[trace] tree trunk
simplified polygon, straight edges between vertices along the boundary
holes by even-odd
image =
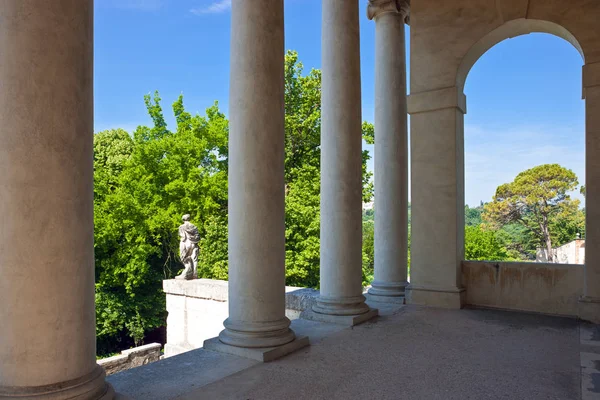
[[[542,228],[542,232],[546,247],[547,255],[547,260],[550,264],[554,262],[554,258],[550,234],[548,224],[548,220],[547,216],[544,214],[542,216],[543,218],[543,222],[541,228]]]

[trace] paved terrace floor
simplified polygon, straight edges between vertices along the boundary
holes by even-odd
[[[600,331],[598,327],[582,325],[571,319],[498,311],[469,309],[447,310],[411,306],[388,308],[372,303],[380,308],[383,316],[350,329],[304,320],[294,321],[296,332],[311,334],[311,346],[274,362],[262,364],[201,349],[110,377],[116,389],[137,399],[238,399],[242,400],[293,399],[462,399],[524,399],[588,400],[600,398],[600,368]],[[214,373],[206,374],[211,370],[230,370],[230,375],[219,380]],[[586,362],[589,368],[581,368]]]

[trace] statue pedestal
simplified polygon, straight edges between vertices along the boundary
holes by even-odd
[[[199,348],[203,347],[204,341],[218,336],[223,329],[223,322],[228,316],[228,281],[206,279],[186,280],[171,279],[163,281],[163,289],[166,295],[166,303],[168,315],[167,322],[167,342],[165,346],[164,355],[168,357]],[[311,308],[319,292],[312,289],[293,287],[286,287],[286,316],[291,320],[299,318],[303,310]]]
[[[223,322],[228,314],[228,282],[208,279],[186,280],[173,279],[163,281],[163,289],[166,295],[166,303],[168,315],[167,320],[167,341],[163,354],[168,357],[202,347],[204,340],[217,336],[223,328]]]

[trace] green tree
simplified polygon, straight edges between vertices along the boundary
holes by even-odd
[[[320,167],[321,103],[321,71],[313,68],[307,75],[303,74],[304,69],[296,51],[287,51],[285,58],[285,187],[286,232],[286,284],[296,286],[319,287],[320,238]],[[372,199],[373,193],[372,175],[367,169],[367,162],[370,157],[367,151],[363,151],[363,201],[367,202]],[[363,138],[372,144],[374,133],[373,124],[363,123]]]
[[[465,260],[503,261],[510,259],[508,251],[496,237],[495,232],[484,230],[481,225],[479,226],[465,226]]]
[[[493,227],[499,228],[511,223],[515,223],[522,226],[537,239],[537,243],[548,250],[549,262],[552,262],[552,243],[553,235],[550,229],[559,221],[574,217],[579,209],[579,200],[572,200],[568,193],[576,188],[578,184],[576,175],[571,171],[557,164],[543,164],[520,173],[513,182],[502,185],[498,187],[492,202],[485,205],[483,216],[484,220]]]
[[[482,215],[483,207],[481,206],[475,208],[471,208],[467,205],[465,205],[465,225],[468,226],[478,226],[483,222],[482,219]]]
[[[362,265],[363,279],[363,286],[368,286],[372,281],[374,277],[374,220],[365,220],[362,225],[363,231]]]
[[[530,261],[534,261],[536,257],[536,250],[539,246],[539,241],[525,226],[515,223],[511,223],[503,226],[501,229],[494,231],[497,239],[507,250],[510,258],[514,260]],[[487,226],[487,230],[491,229],[488,224],[483,226]]]
[[[95,136],[95,236],[97,327],[99,347],[119,336],[130,336],[136,344],[141,342],[146,332],[165,323],[165,298],[161,288],[162,280],[173,276],[179,270],[177,229],[182,214],[189,213],[201,232],[204,251],[198,266],[206,277],[225,276],[227,258],[226,239],[227,177],[227,121],[216,104],[208,109],[205,116],[192,116],[184,110],[182,96],[173,105],[178,130],[172,132],[167,129],[158,94],[145,97],[146,107],[154,125],[150,127],[139,126],[132,139],[122,131],[101,132]]]
[[[94,196],[97,201],[104,199],[104,197],[115,190],[118,182],[118,178],[123,168],[124,163],[129,159],[133,150],[134,143],[130,135],[125,131],[121,129],[112,129],[99,132],[94,135],[94,166],[95,170],[94,177]]]

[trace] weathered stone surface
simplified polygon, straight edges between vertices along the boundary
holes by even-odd
[[[111,375],[115,373],[137,367],[158,361],[161,355],[161,345],[157,343],[150,344],[122,351],[120,355],[115,356],[100,360],[97,363],[105,369],[107,375]]]
[[[465,298],[465,304],[481,306],[568,316],[578,317],[578,303],[583,291],[582,285],[584,273],[583,265],[506,262],[466,261],[462,263],[462,282],[466,289]]]
[[[203,279],[199,279],[192,282],[177,280],[163,280],[163,290],[166,294],[177,295],[209,300],[224,302],[228,301],[228,282],[223,280]]]
[[[209,384],[257,364],[257,361],[201,349],[197,349],[188,352],[137,368],[126,370],[108,377],[107,380],[115,386],[119,392],[135,400],[164,400],[176,398],[195,389]]]
[[[303,311],[312,307],[316,300],[319,294],[318,290],[308,288],[286,287],[286,311]]]
[[[70,1],[4,0],[0,2],[0,205],[0,345],[0,399],[112,399],[114,393],[104,380],[104,371],[96,363],[94,291],[93,161],[93,0]]]
[[[586,296],[582,296],[579,301],[579,311],[578,316],[581,320],[590,322],[596,324],[600,324],[600,298],[594,298]]]

